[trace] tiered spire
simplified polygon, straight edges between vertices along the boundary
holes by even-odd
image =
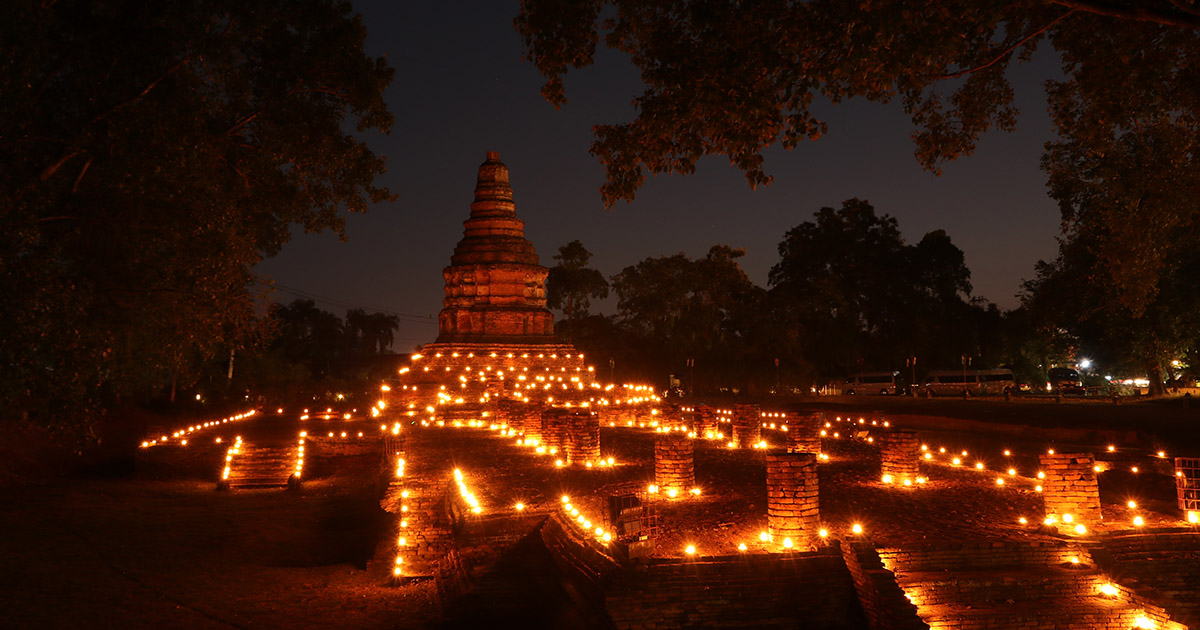
[[[545,281],[549,271],[538,264],[538,256],[532,244],[524,236],[524,222],[516,217],[508,170],[496,152],[488,152],[484,163],[480,165],[470,217],[464,222],[464,235],[457,245],[451,258],[451,265],[443,270],[445,285],[444,307],[440,313],[438,343],[553,343],[553,316],[546,308]]]

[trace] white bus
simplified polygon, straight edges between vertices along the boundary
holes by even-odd
[[[987,370],[936,370],[928,373],[922,386],[922,392],[927,396],[943,396],[1002,395],[1006,393],[1015,393],[1017,389],[1011,369],[989,369]]]
[[[842,392],[846,395],[870,394],[887,395],[893,395],[897,394],[896,372],[870,372],[868,373],[860,373],[846,378],[842,386]]]

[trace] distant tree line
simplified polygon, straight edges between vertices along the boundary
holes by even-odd
[[[1068,364],[1086,356],[1114,371],[1145,374],[1154,366],[1166,366],[1192,346],[1196,335],[1163,313],[1162,329],[1104,314],[1104,292],[1067,268],[1070,258],[1039,265],[1037,278],[1026,283],[1020,308],[1006,312],[971,294],[970,274],[962,252],[942,229],[929,232],[913,245],[905,242],[894,217],[879,215],[865,200],[849,199],[839,208],[826,207],[784,235],[766,289],[753,283],[737,264],[744,251],[715,244],[704,257],[693,259],[683,254],[646,259],[608,278],[588,266],[592,254],[577,240],[559,249],[548,282],[548,304],[563,311],[557,332],[589,355],[605,376],[608,368],[626,378],[639,377],[660,382],[673,373],[685,388],[711,392],[736,388],[754,392],[803,390],[819,382],[862,371],[898,371],[906,381],[931,369],[970,367],[1009,367],[1025,382],[1041,383],[1049,366]],[[1196,312],[1193,298],[1181,288],[1159,294],[1177,317]],[[617,295],[615,315],[591,314],[590,300],[607,297],[610,290]]]

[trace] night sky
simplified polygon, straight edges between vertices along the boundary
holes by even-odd
[[[605,210],[599,196],[603,167],[588,154],[592,124],[627,122],[635,116],[630,101],[641,92],[636,69],[621,55],[602,49],[594,66],[566,76],[568,103],[559,111],[540,97],[541,76],[521,56],[523,43],[513,27],[518,1],[434,3],[355,0],[368,28],[368,55],[385,55],[397,73],[385,96],[396,119],[390,136],[370,136],[371,148],[387,157],[388,172],[378,181],[399,195],[397,201],[348,218],[346,242],[331,234],[307,235],[298,230],[279,256],[260,265],[256,271],[277,283],[276,301],[289,302],[298,292],[316,298],[319,307],[341,314],[347,306],[401,315],[394,349],[401,353],[434,339],[443,286],[441,273],[468,217],[477,168],[487,151],[497,151],[510,170],[518,215],[546,267],[560,246],[576,238],[595,254],[592,264],[608,276],[645,258],[683,253],[702,257],[712,244],[723,243],[747,250],[741,266],[763,288],[785,231],[811,218],[816,210],[855,196],[869,200],[879,214],[894,215],[907,242],[914,243],[930,230],[944,228],[966,256],[976,294],[1006,309],[1016,307],[1020,281],[1032,277],[1036,260],[1053,258],[1060,217],[1038,165],[1043,143],[1052,137],[1041,85],[1055,64],[1051,54],[1039,53],[1031,63],[1011,71],[1021,114],[1017,132],[988,134],[973,156],[946,165],[940,177],[922,171],[913,156],[910,122],[898,105],[846,102],[819,108],[829,125],[828,135],[790,151],[768,151],[766,169],[776,180],[768,187],[751,191],[742,173],[720,156],[701,160],[694,175],[649,178],[634,202]],[[613,312],[611,299],[598,310]]]

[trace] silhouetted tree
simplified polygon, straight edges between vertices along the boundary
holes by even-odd
[[[580,241],[575,240],[559,248],[558,252],[554,257],[558,264],[550,268],[547,281],[547,303],[549,307],[562,310],[567,320],[573,320],[588,316],[591,298],[603,299],[609,295],[609,284],[600,271],[587,267],[593,254],[585,248]]]
[[[815,220],[790,229],[779,246],[780,260],[768,275],[778,317],[800,331],[801,354],[819,368],[880,369],[904,364],[906,357],[917,356],[931,366],[964,352],[978,354],[978,343],[968,317],[971,307],[965,299],[972,287],[962,253],[942,230],[930,232],[915,246],[905,245],[895,219],[887,215],[878,216],[868,202],[850,198],[838,209],[823,207],[815,215]]]
[[[365,28],[347,1],[313,0],[236,3],[196,0],[156,3],[115,0],[44,2],[18,0],[0,3],[0,94],[0,291],[6,303],[0,314],[1,404],[7,417],[27,418],[78,436],[98,410],[155,395],[212,358],[242,347],[255,325],[255,265],[287,242],[291,226],[342,232],[342,210],[359,211],[393,196],[373,183],[384,163],[347,129],[388,131],[392,119],[381,96],[393,73],[384,61],[364,55]]]

